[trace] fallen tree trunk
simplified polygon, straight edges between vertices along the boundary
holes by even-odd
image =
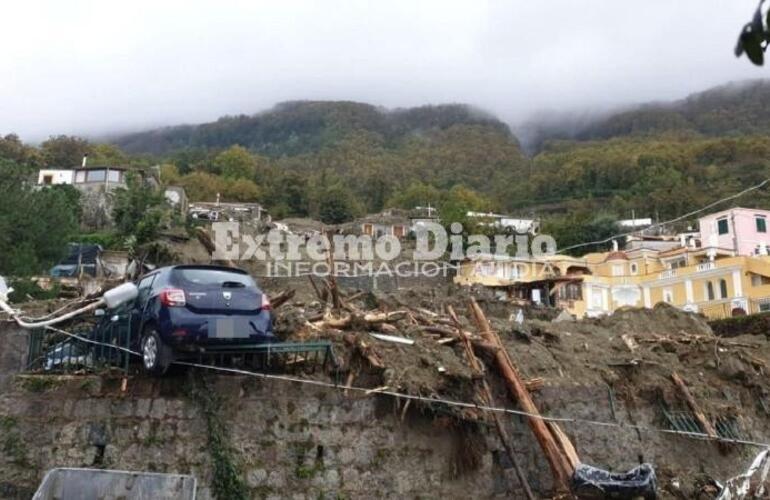
[[[487,381],[483,376],[481,365],[475,355],[471,342],[462,332],[461,326],[453,309],[450,304],[448,311],[456,325],[460,339],[462,339],[464,348],[474,375],[481,378],[482,388],[481,400],[488,406],[494,406],[494,400]],[[525,474],[518,461],[509,437],[498,414],[494,412],[490,412],[495,422],[495,425],[504,448],[515,469],[518,478],[528,500],[533,500],[535,499]]]
[[[684,382],[676,372],[672,372],[671,376],[680,393],[693,413],[696,419],[704,431],[709,437],[714,439],[718,438],[716,430],[698,405]]]
[[[216,249],[215,245],[207,231],[201,227],[197,227],[195,231],[195,235],[198,240],[210,255],[213,261],[213,255]],[[226,259],[221,261],[225,265],[229,267],[237,268],[238,267],[233,260]]]
[[[540,446],[550,466],[554,476],[554,486],[557,491],[565,493],[570,491],[570,480],[575,470],[571,460],[567,456],[562,445],[542,418],[529,393],[525,384],[507,353],[499,337],[492,330],[484,314],[475,299],[470,298],[470,310],[479,328],[482,338],[490,343],[496,344],[499,348],[495,355],[496,364],[506,382],[512,396],[524,412],[528,413],[528,423]]]

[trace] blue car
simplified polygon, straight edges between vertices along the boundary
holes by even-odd
[[[152,374],[163,375],[175,359],[193,358],[208,347],[246,343],[271,343],[276,341],[272,326],[272,309],[268,297],[259,289],[251,276],[243,270],[227,267],[208,265],[178,265],[158,269],[142,277],[137,283],[138,293],[130,315],[131,337],[138,340],[144,368]]]

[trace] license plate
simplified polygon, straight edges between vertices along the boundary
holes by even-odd
[[[215,320],[215,327],[214,338],[233,338],[236,336],[235,327],[235,322],[230,318],[220,318]]]

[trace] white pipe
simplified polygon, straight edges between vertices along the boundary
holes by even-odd
[[[47,327],[65,321],[83,313],[95,309],[100,306],[105,304],[104,298],[102,298],[86,306],[68,313],[61,316],[44,321],[34,322],[28,322],[22,319],[18,311],[16,311],[9,306],[5,300],[5,297],[0,297],[0,308],[14,319],[19,326],[28,329],[33,329]]]
[[[15,320],[17,324],[23,328],[32,329],[47,327],[65,321],[81,314],[95,309],[100,306],[104,305],[111,309],[136,298],[138,291],[136,285],[129,282],[114,288],[104,293],[102,297],[94,302],[83,307],[65,314],[61,316],[43,321],[29,322],[22,319],[20,312],[15,310],[7,304],[7,294],[0,294],[0,309],[8,314]]]

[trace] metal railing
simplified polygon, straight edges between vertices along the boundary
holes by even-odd
[[[81,328],[70,332],[82,339],[47,330],[33,330],[30,335],[27,359],[27,370],[44,373],[79,373],[99,371],[110,368],[128,372],[132,355],[123,349],[131,349],[131,332],[127,321],[107,321],[101,322],[91,329]]]

